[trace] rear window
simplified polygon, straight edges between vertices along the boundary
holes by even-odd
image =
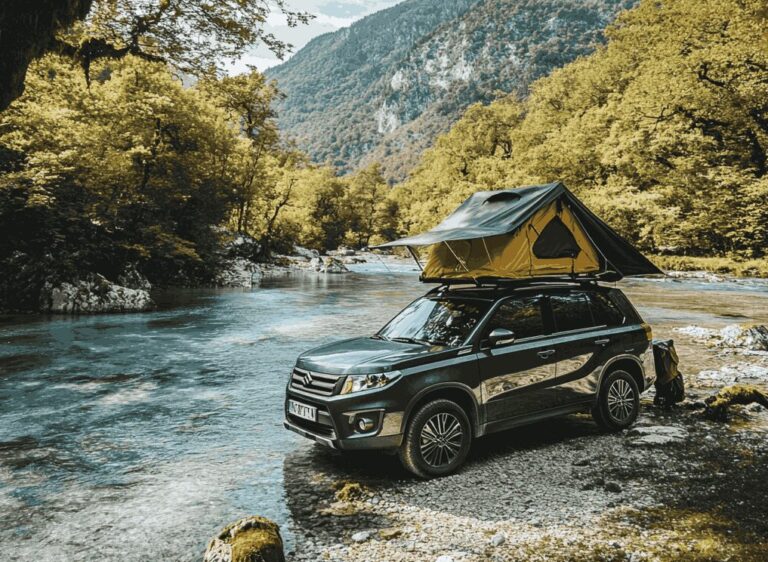
[[[592,316],[586,295],[583,293],[568,293],[570,294],[554,295],[550,296],[550,303],[556,332],[562,332],[589,328],[594,325]]]
[[[596,326],[615,326],[623,324],[625,319],[624,315],[617,306],[606,294],[596,292],[592,293],[588,293],[588,297]]]
[[[521,339],[543,335],[545,331],[541,305],[542,301],[541,295],[531,297],[515,298],[506,300],[494,314],[486,328],[486,335],[497,328],[504,328],[512,331],[517,339]]]

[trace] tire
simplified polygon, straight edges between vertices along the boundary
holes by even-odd
[[[405,469],[424,479],[442,476],[452,473],[462,465],[469,451],[472,440],[471,424],[466,413],[458,404],[446,399],[438,399],[423,405],[413,414],[408,424],[403,441],[398,453],[401,462]]]
[[[593,419],[604,429],[610,431],[620,431],[627,428],[633,424],[639,413],[639,404],[640,392],[636,382],[630,374],[622,370],[615,370],[608,374],[603,381],[596,405],[592,411]]]

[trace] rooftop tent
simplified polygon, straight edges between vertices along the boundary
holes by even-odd
[[[625,276],[663,273],[586,207],[560,182],[507,190],[478,192],[472,195],[439,225],[424,233],[383,244],[378,248],[400,246],[432,246],[422,274],[422,281],[474,281],[575,276],[598,277],[605,280],[617,280]]]

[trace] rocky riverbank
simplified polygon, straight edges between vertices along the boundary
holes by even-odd
[[[151,295],[152,285],[135,267],[131,267],[114,282],[99,274],[86,274],[81,279],[68,282],[46,282],[41,289],[38,311],[59,314],[83,314],[129,312],[141,312],[151,310],[156,306]],[[370,252],[331,252],[324,257],[316,251],[296,246],[291,255],[276,255],[268,262],[258,262],[235,253],[223,261],[223,267],[214,277],[210,284],[196,285],[219,288],[256,288],[263,279],[297,274],[342,274],[350,272],[348,265],[364,263],[383,258]],[[387,260],[401,263],[402,259],[385,256]]]
[[[289,506],[295,523],[296,544],[288,560],[393,561],[628,561],[692,561],[715,560],[765,561],[768,551],[768,507],[764,500],[768,491],[768,411],[760,405],[735,406],[727,423],[708,420],[704,415],[704,400],[728,382],[711,378],[697,365],[751,364],[751,383],[768,389],[768,371],[758,376],[768,365],[768,357],[751,348],[761,346],[760,330],[729,328],[723,331],[730,339],[721,346],[702,340],[699,332],[688,328],[675,333],[684,357],[696,353],[700,363],[682,363],[688,390],[688,400],[670,411],[653,408],[651,393],[643,398],[641,418],[632,430],[616,434],[602,434],[587,415],[570,416],[483,438],[475,444],[467,466],[458,474],[426,482],[409,477],[394,458],[372,454],[336,456],[319,447],[305,448],[284,462]]]

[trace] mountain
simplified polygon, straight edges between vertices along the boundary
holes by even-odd
[[[438,134],[446,131],[471,103],[492,101],[501,92],[525,96],[529,83],[578,57],[592,52],[603,40],[603,30],[620,11],[634,4],[634,0],[409,0],[369,16],[344,29],[315,38],[287,62],[266,72],[268,77],[276,80],[286,97],[278,107],[280,127],[318,162],[329,162],[344,172],[375,161],[382,162],[386,176],[395,181],[403,178]]]

